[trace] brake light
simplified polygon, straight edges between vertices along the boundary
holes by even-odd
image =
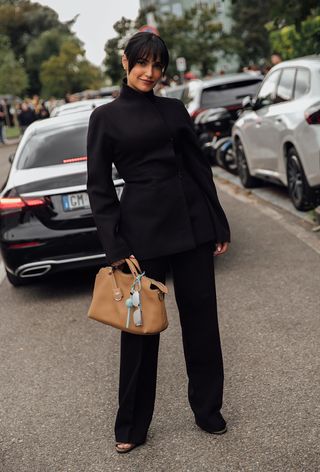
[[[191,113],[191,117],[193,120],[201,113],[207,109],[204,108],[200,108],[196,110],[195,110]]]
[[[16,243],[10,244],[9,243],[8,248],[13,249],[17,249],[29,247],[35,247],[43,245],[45,243],[37,242],[27,242],[23,243]]]
[[[35,198],[25,198],[23,199],[19,197],[8,197],[6,198],[0,198],[0,211],[16,210],[30,206],[34,207],[35,206],[40,206],[45,204],[45,200],[43,197]]]
[[[316,124],[320,124],[320,111],[319,104],[318,106],[312,107],[305,111],[305,118],[308,124],[312,125]]]
[[[63,163],[71,163],[76,162],[85,161],[87,160],[87,156],[81,156],[83,157],[78,157],[63,159]]]

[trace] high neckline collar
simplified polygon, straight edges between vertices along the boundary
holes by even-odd
[[[145,97],[150,99],[154,99],[155,95],[153,89],[147,92],[140,92],[129,86],[128,86],[127,82],[127,78],[125,76],[122,81],[122,85],[120,91],[120,97],[129,98],[134,98],[134,97],[142,99]]]

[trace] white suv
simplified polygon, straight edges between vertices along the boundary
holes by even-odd
[[[249,188],[259,184],[259,179],[268,180],[287,186],[289,194],[294,205],[297,209],[305,211],[314,207],[320,203],[320,56],[311,56],[283,62],[272,68],[263,81],[256,97],[252,100],[248,97],[243,100],[244,111],[234,125],[232,134],[240,179],[244,187]]]

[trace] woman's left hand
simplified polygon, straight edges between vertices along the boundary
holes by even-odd
[[[216,246],[216,250],[214,252],[214,256],[223,254],[227,252],[229,245],[229,243],[227,242],[223,242],[221,243],[217,243]]]

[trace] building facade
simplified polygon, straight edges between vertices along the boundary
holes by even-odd
[[[160,14],[171,13],[177,16],[181,16],[185,10],[189,9],[194,6],[202,6],[207,5],[216,7],[218,21],[220,21],[223,26],[223,30],[228,33],[231,28],[231,18],[229,17],[229,13],[231,4],[231,0],[140,0],[140,7],[145,8],[151,6],[155,6]]]

